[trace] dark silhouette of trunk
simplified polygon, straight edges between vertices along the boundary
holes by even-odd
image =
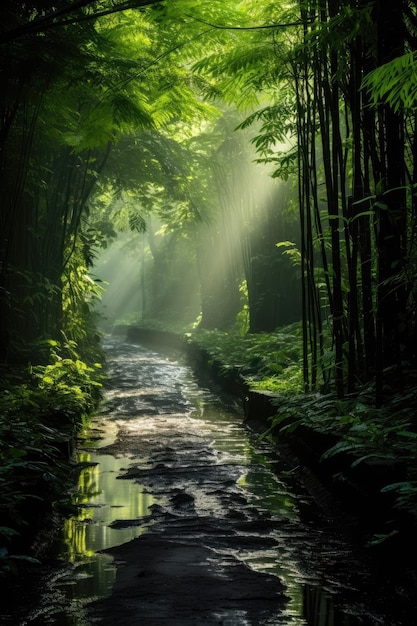
[[[208,228],[198,237],[197,252],[198,271],[200,278],[201,310],[201,319],[199,327],[205,329],[227,330],[234,326],[237,314],[241,306],[240,302],[239,281],[233,269],[227,263],[227,255],[225,258],[225,242],[217,228]]]
[[[400,377],[402,354],[406,350],[402,329],[406,315],[406,293],[404,283],[400,277],[404,263],[406,247],[406,212],[404,138],[404,121],[402,112],[393,110],[389,105],[380,105],[379,113],[381,177],[379,182],[382,193],[378,203],[376,239],[378,252],[377,327],[377,405],[383,402],[383,369],[392,365],[396,365]],[[388,62],[404,53],[404,32],[402,2],[393,3],[388,0],[377,0],[376,5],[376,14],[378,49],[378,66]]]
[[[323,346],[322,313],[320,303],[320,292],[316,280],[317,256],[314,246],[314,237],[315,229],[319,234],[323,266],[327,269],[327,261],[317,193],[316,160],[316,131],[317,97],[316,84],[312,87],[310,83],[310,73],[309,60],[306,56],[301,70],[296,66],[292,66],[296,93],[297,109],[298,163],[299,181],[298,179],[301,238],[302,310],[303,344],[303,369],[305,390],[315,389],[318,382],[318,373],[321,368],[322,384],[327,385],[328,373],[323,366]],[[308,36],[309,13],[301,7],[301,14],[304,25],[304,37]],[[329,273],[325,271],[325,279],[329,298],[331,302],[331,293],[329,279]]]
[[[341,146],[339,106],[339,90],[337,81],[333,80],[331,85],[328,80],[330,76],[336,76],[338,71],[337,53],[331,52],[330,73],[326,61],[323,65],[323,91],[324,99],[319,101],[319,108],[323,103],[330,115],[330,119],[327,119],[327,128],[322,127],[322,145],[327,194],[328,211],[330,220],[332,260],[332,299],[333,303],[332,320],[335,355],[335,382],[337,395],[341,398],[344,394],[343,346],[345,341],[344,322],[344,300],[342,288],[342,268],[339,230],[341,226],[339,204],[339,198],[340,188],[339,181],[342,173],[340,169]]]
[[[351,45],[350,54],[350,74],[348,88],[348,101],[352,139],[352,195],[349,199],[347,218],[347,237],[351,244],[351,252],[349,266],[348,321],[348,367],[347,388],[349,393],[354,392],[357,380],[368,380],[373,364],[374,353],[373,328],[373,305],[371,275],[370,212],[370,202],[365,200],[365,178],[362,165],[364,153],[364,143],[362,139],[362,95],[360,89],[363,61],[363,44],[362,37],[358,36]],[[370,195],[368,174],[367,194]],[[349,116],[347,112],[347,119],[349,124]]]
[[[286,223],[282,214],[289,201],[289,196],[279,185],[263,202],[258,211],[256,222],[247,234],[248,244],[250,254],[247,260],[246,275],[248,291],[250,322],[249,333],[270,332],[301,319],[301,293],[298,275],[298,269],[293,266],[290,260],[276,244],[281,241],[291,241],[298,244],[299,240],[299,230],[298,225]]]

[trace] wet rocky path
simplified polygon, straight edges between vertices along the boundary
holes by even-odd
[[[229,626],[409,626],[404,607],[387,602],[385,574],[374,569],[339,530],[337,520],[317,508],[310,491],[296,480],[297,467],[243,426],[239,409],[228,407],[208,390],[200,388],[188,366],[140,346],[109,339],[106,344],[110,376],[102,410],[94,423],[88,439],[79,446],[79,459],[86,464],[80,487],[80,517],[69,521],[61,548],[62,567],[50,577],[37,610],[23,620],[20,626],[47,624],[82,626],[101,624],[105,626],[193,626],[222,624]]]

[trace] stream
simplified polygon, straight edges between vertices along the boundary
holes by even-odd
[[[57,564],[44,582],[38,603],[20,622],[19,626],[35,625],[80,626],[96,625],[193,626],[221,624],[232,626],[407,626],[411,624],[384,591],[386,578],[369,564],[340,530],[337,523],[317,506],[309,490],[297,479],[299,467],[243,425],[240,408],[223,400],[199,385],[189,365],[141,346],[110,337],[105,340],[109,375],[100,412],[94,419],[86,439],[79,442],[76,459],[83,464],[77,496],[79,514],[67,521],[54,548]]]

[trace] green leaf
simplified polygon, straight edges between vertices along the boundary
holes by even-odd
[[[411,439],[417,439],[417,433],[412,431],[404,430],[400,430],[402,431],[397,431],[399,436],[400,435]]]
[[[380,491],[383,493],[394,491],[406,492],[417,491],[417,487],[412,483],[408,481],[403,481],[405,482],[399,482],[390,484],[383,487]]]

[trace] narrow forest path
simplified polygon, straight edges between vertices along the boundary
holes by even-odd
[[[217,624],[232,626],[410,626],[401,606],[387,605],[388,595],[382,591],[387,581],[373,572],[331,521],[321,514],[308,492],[291,478],[293,469],[273,448],[243,427],[241,413],[227,407],[208,390],[199,387],[189,367],[143,347],[110,339],[106,343],[109,368],[109,380],[102,411],[95,421],[90,441],[79,447],[79,457],[98,469],[94,479],[87,472],[89,499],[83,502],[84,512],[67,535],[71,556],[71,571],[63,567],[60,576],[55,576],[44,595],[42,607],[23,624],[130,626],[211,626]],[[86,576],[82,563],[87,553],[91,559],[112,557],[98,574],[94,564]],[[103,592],[98,593],[93,578],[106,579]],[[60,615],[50,608],[59,595]],[[106,491],[106,473],[112,478],[112,486]]]

